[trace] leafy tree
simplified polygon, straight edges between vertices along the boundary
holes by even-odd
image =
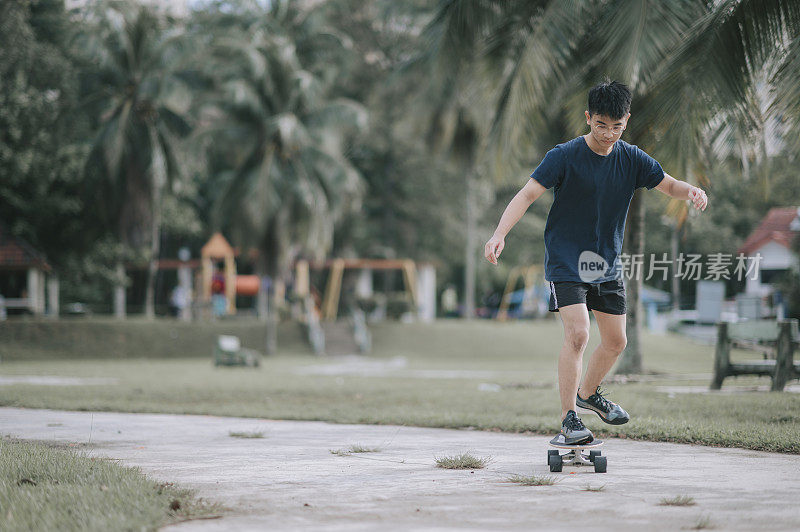
[[[177,72],[184,52],[179,29],[167,30],[163,19],[144,6],[135,7],[123,2],[101,2],[84,11],[83,30],[75,40],[75,47],[94,67],[83,72],[88,94],[85,109],[99,111],[100,120],[87,165],[87,181],[106,226],[113,228],[120,242],[129,250],[146,258],[149,262],[145,302],[145,316],[154,317],[154,284],[160,247],[162,201],[165,191],[180,173],[175,151],[177,140],[190,132],[186,116],[191,94]],[[120,285],[115,292],[115,315],[125,315],[124,289]],[[123,283],[124,274],[123,257],[119,257],[117,267],[118,282]]]
[[[334,229],[343,216],[360,205],[363,191],[362,178],[347,158],[347,138],[366,126],[367,115],[364,108],[354,101],[342,98],[329,99],[329,83],[320,64],[301,60],[300,50],[322,62],[336,50],[342,50],[342,42],[330,32],[324,33],[306,20],[308,13],[283,3],[277,3],[270,11],[259,11],[254,8],[220,15],[222,30],[215,33],[210,45],[213,69],[221,73],[216,80],[214,97],[202,107],[202,121],[209,125],[200,131],[200,135],[213,135],[216,146],[211,151],[230,150],[230,157],[224,158],[218,153],[214,159],[223,163],[215,168],[215,186],[220,191],[214,202],[213,225],[229,234],[235,243],[260,250],[255,272],[280,282],[285,281],[292,261],[301,254],[321,259],[332,246]],[[268,353],[275,350],[275,312],[269,312]]]
[[[349,61],[344,61],[331,89],[332,93],[354,99],[367,107],[370,119],[367,131],[354,140],[349,157],[362,175],[366,185],[363,208],[344,217],[334,236],[333,254],[338,256],[401,257],[437,262],[437,280],[440,286],[452,282],[463,283],[465,226],[464,221],[464,174],[451,157],[442,157],[446,150],[434,150],[430,141],[429,100],[420,94],[419,87],[428,85],[429,72],[422,68],[407,68],[409,59],[419,54],[425,43],[419,36],[432,13],[430,4],[424,1],[396,2],[385,0],[339,0],[318,5],[313,15],[322,19],[338,34],[346,36]],[[396,289],[399,275],[387,272],[379,277],[384,293]],[[346,276],[344,282],[355,280]]]
[[[45,254],[60,282],[62,300],[103,300],[102,285],[108,272],[96,269],[84,259],[94,254],[104,233],[96,213],[87,207],[83,194],[83,167],[88,151],[85,141],[91,126],[87,117],[75,112],[80,97],[78,77],[81,64],[68,50],[74,27],[60,0],[21,1],[0,2],[0,218],[13,234],[23,238]]]
[[[679,177],[701,181],[708,132],[715,119],[742,125],[742,130],[755,121],[747,102],[759,73],[771,62],[787,65],[786,46],[797,39],[800,10],[792,3],[773,1],[733,0],[711,4],[703,1],[651,2],[644,0],[633,2],[497,2],[489,0],[469,0],[461,2],[442,1],[433,27],[442,35],[440,52],[454,61],[463,60],[478,50],[500,89],[494,92],[493,138],[498,149],[513,156],[539,143],[548,122],[565,112],[574,134],[584,129],[582,114],[586,90],[604,74],[624,80],[633,86],[635,107],[626,140],[642,145]],[[641,372],[639,280],[629,284],[628,346],[617,370],[623,372]],[[626,244],[629,253],[643,252],[644,201],[638,192],[631,203]]]

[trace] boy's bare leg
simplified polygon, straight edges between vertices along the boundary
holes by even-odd
[[[626,345],[626,315],[616,315],[592,310],[599,328],[601,340],[600,344],[592,354],[581,387],[581,398],[586,398],[593,394],[604,378],[613,366]]]
[[[560,352],[558,366],[559,388],[562,410],[561,420],[563,420],[569,410],[576,410],[576,398],[582,367],[582,356],[589,339],[589,317],[587,308],[585,304],[574,304],[559,308],[559,312],[564,329],[564,342]]]

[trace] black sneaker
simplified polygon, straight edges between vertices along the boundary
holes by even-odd
[[[580,412],[594,412],[606,423],[614,425],[619,425],[627,423],[630,418],[629,414],[621,407],[605,398],[602,394],[600,387],[598,386],[594,394],[585,399],[580,397],[580,389],[577,395],[576,404]]]
[[[585,427],[575,411],[569,410],[562,422],[561,433],[564,438],[564,443],[570,445],[586,443],[592,442],[594,438],[592,433],[589,429]]]

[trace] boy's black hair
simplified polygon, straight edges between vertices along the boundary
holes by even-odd
[[[613,119],[620,119],[629,113],[631,104],[632,97],[630,89],[625,85],[617,81],[609,81],[607,77],[605,81],[591,88],[588,94],[588,111],[590,115],[603,115]]]

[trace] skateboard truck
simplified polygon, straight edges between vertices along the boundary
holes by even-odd
[[[590,442],[581,444],[569,444],[565,443],[563,434],[559,434],[549,442],[550,446],[555,447],[555,449],[548,450],[548,463],[551,472],[561,472],[564,465],[572,465],[576,466],[593,465],[596,473],[605,473],[607,468],[607,458],[601,455],[600,450],[594,450],[595,447],[599,447],[603,444],[603,440],[594,440]],[[560,453],[560,448],[568,451],[563,454]],[[582,451],[586,449],[589,449],[588,455]]]

